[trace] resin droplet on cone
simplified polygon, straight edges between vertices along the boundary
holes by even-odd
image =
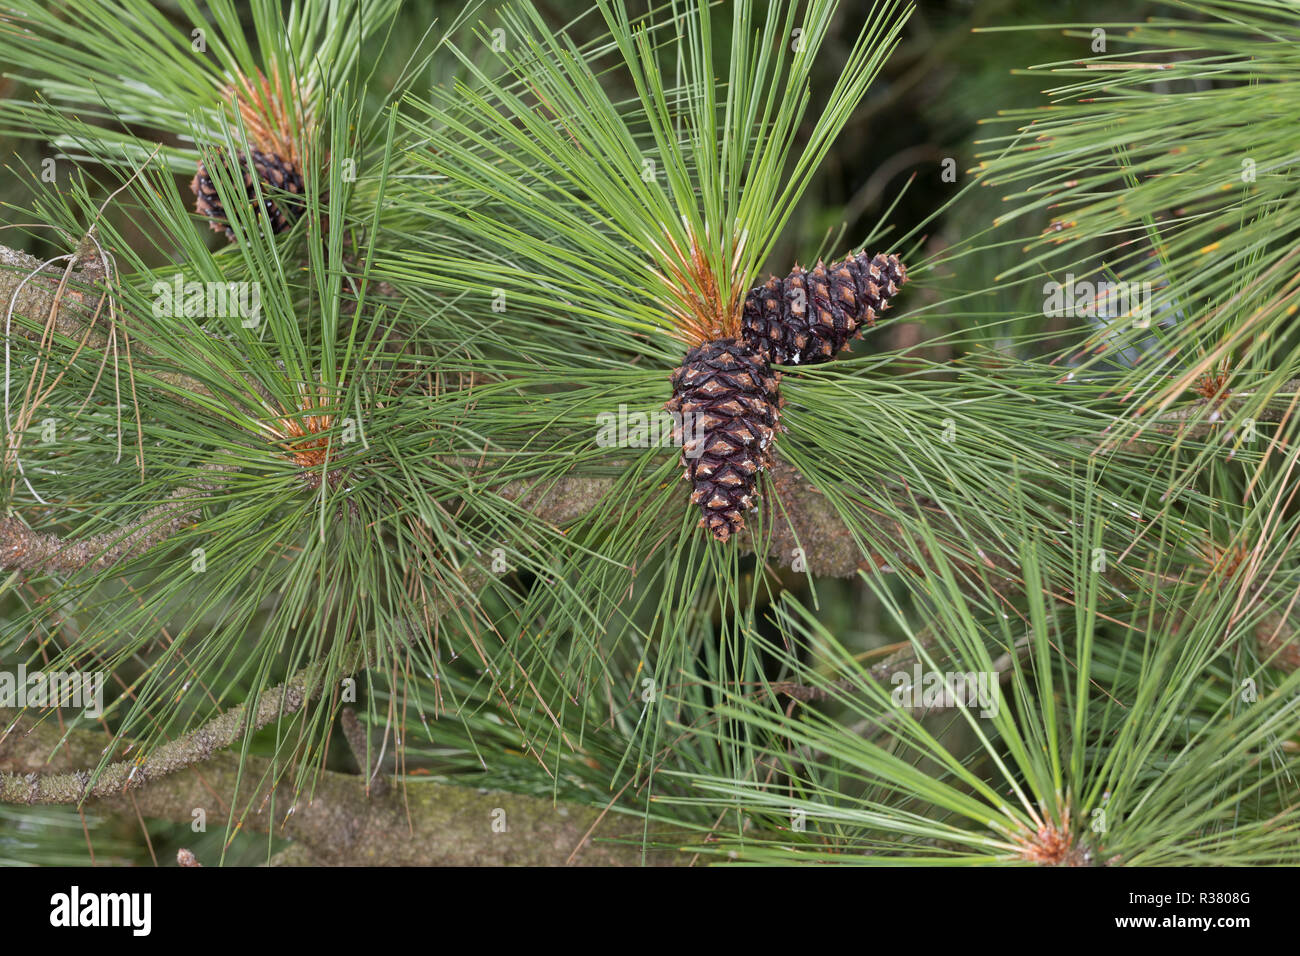
[[[751,290],[743,303],[742,336],[752,350],[764,353],[774,365],[814,364],[831,360],[864,325],[872,325],[906,281],[906,270],[896,255],[879,255],[869,258],[863,252],[827,266],[820,262],[811,272],[797,267],[785,278],[771,277],[766,283]]]
[[[675,396],[664,407],[681,415],[683,438],[682,464],[692,488],[691,501],[702,509],[701,525],[723,542],[744,527],[744,512],[753,507],[759,471],[771,464],[771,448],[779,418],[778,376],[771,370],[764,355],[733,338],[723,338],[693,347],[671,377]]]

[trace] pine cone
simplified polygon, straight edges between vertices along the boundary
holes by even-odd
[[[693,490],[690,500],[704,512],[699,524],[709,530],[722,542],[744,527],[743,512],[753,506],[758,473],[771,463],[771,446],[779,420],[778,375],[772,371],[762,353],[754,353],[747,345],[731,337],[693,347],[672,376],[674,396],[664,407],[681,415],[680,432],[683,443],[682,463]]]
[[[773,276],[766,283],[751,290],[744,303],[742,317],[742,337],[752,350],[766,354],[772,364],[813,364],[830,360],[864,325],[874,325],[877,315],[889,307],[889,302],[906,280],[906,270],[896,255],[877,255],[869,259],[865,252],[826,266],[820,261],[810,273],[797,266],[784,280]]]
[[[305,190],[302,175],[296,163],[282,159],[273,153],[265,153],[254,149],[250,151],[252,158],[252,172],[244,154],[236,154],[236,163],[245,183],[247,199],[251,205],[257,198],[253,174],[261,181],[264,203],[274,233],[278,234],[289,229],[293,222],[304,210],[303,202],[281,199],[278,203],[271,195],[277,191],[305,195]],[[196,211],[209,219],[213,231],[224,231],[228,239],[233,241],[235,236],[214,185],[201,161],[190,187],[196,196]]]

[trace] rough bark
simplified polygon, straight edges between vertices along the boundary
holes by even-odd
[[[642,818],[603,812],[599,808],[476,788],[469,777],[463,786],[430,780],[392,782],[385,795],[367,794],[365,777],[326,771],[314,780],[310,793],[295,794],[291,777],[263,758],[244,757],[234,752],[210,753],[200,765],[148,781],[148,786],[127,784],[123,793],[120,776],[100,780],[90,792],[89,805],[104,810],[191,824],[193,809],[204,808],[210,825],[222,826],[230,807],[243,828],[291,839],[298,848],[273,862],[296,865],[407,866],[430,865],[627,865],[685,863],[690,857],[664,850],[643,857],[641,843],[645,825]],[[6,771],[0,787],[22,789],[31,780],[75,788],[79,769],[96,764],[108,738],[98,732],[75,730],[64,736],[54,724],[23,718],[0,746],[0,768]],[[692,833],[650,828],[664,842],[688,844]],[[66,802],[75,802],[78,795],[69,788]]]

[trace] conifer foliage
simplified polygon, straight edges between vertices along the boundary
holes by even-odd
[[[0,16],[0,52],[22,94],[0,101],[0,138],[32,137],[59,167],[55,182],[33,179],[0,241],[5,375],[0,503],[0,689],[22,668],[106,676],[100,713],[0,700],[0,817],[43,846],[57,827],[114,855],[211,863],[723,862],[1098,865],[1299,862],[1300,612],[1297,272],[1300,207],[1291,117],[1300,109],[1300,26],[1271,0],[1186,0],[1171,19],[1108,27],[1109,54],[1076,24],[1054,29],[1052,103],[1003,115],[975,168],[928,211],[889,205],[876,226],[804,202],[834,174],[833,143],[876,141],[872,86],[910,28],[906,3],[821,0],[591,0],[572,21],[531,0],[494,1],[437,30],[398,0],[185,0],[8,0]],[[1128,317],[1090,301],[1111,280],[1148,288]],[[1049,312],[1040,294],[1079,275],[1071,315]],[[60,251],[36,258],[8,248],[25,231]],[[138,817],[156,819],[134,847],[120,844]],[[888,315],[892,322],[849,358],[852,343]],[[914,42],[902,59],[947,48]],[[199,802],[209,831],[189,829]]]

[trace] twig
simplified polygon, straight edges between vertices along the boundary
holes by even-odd
[[[197,729],[174,740],[163,743],[136,759],[112,762],[91,783],[91,775],[83,769],[68,773],[44,774],[32,773],[23,778],[9,773],[0,777],[0,802],[34,804],[80,804],[84,799],[122,795],[141,788],[144,784],[210,759],[214,753],[230,746],[246,734],[299,710],[309,701],[324,691],[323,678],[327,668],[323,662],[315,662],[301,669],[286,682],[263,692],[251,705],[243,704],[226,711]],[[28,726],[11,711],[0,711],[12,721],[0,738],[0,763],[6,762],[22,737],[38,732],[43,725]],[[51,748],[61,743],[56,737]]]
[[[190,824],[193,810],[223,802],[236,808],[241,828],[293,839],[300,849],[276,862],[318,865],[565,865],[575,844],[582,848],[573,861],[580,865],[641,865],[645,855],[652,864],[685,862],[685,855],[643,850],[644,817],[609,813],[592,833],[599,810],[588,805],[557,803],[550,798],[497,792],[425,779],[405,783],[404,793],[390,792],[382,798],[367,793],[363,777],[323,770],[306,799],[286,776],[284,766],[263,758],[224,752],[213,754],[203,765],[153,780],[131,794],[145,816]],[[21,789],[53,779],[75,779],[76,773],[39,774],[54,764],[59,771],[87,764],[103,749],[104,735],[93,730],[62,731],[46,723],[22,727],[23,746],[0,746],[0,767],[8,771],[4,785]],[[698,834],[675,828],[651,836],[682,847],[698,839]],[[96,800],[102,810],[129,809],[128,797],[106,794]],[[287,815],[256,809],[271,806],[293,808]]]
[[[838,691],[853,691],[861,687],[862,682],[860,677],[845,677],[826,684],[816,685],[806,685],[795,682],[778,682],[770,685],[771,691],[805,703],[829,699]],[[919,660],[919,650],[932,648],[938,641],[928,630],[919,636],[915,644],[909,644],[869,668],[868,673],[870,678],[878,682],[886,682],[892,673]]]
[[[71,573],[88,567],[101,568],[112,566],[141,554],[171,537],[193,520],[203,500],[211,495],[218,486],[218,482],[202,479],[173,491],[165,502],[154,507],[123,528],[116,528],[78,540],[71,540],[52,533],[34,531],[17,517],[0,518],[0,570],[20,570],[47,573]],[[210,473],[232,472],[236,466],[210,463],[200,467],[202,471]]]

